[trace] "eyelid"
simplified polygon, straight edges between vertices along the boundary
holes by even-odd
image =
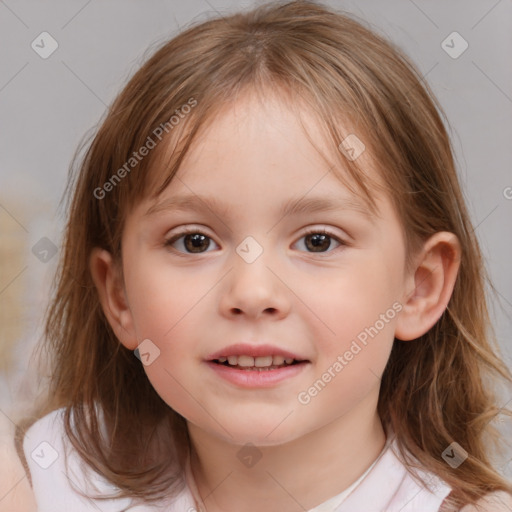
[[[337,240],[341,243],[347,243],[336,234],[328,228],[322,227],[313,227],[311,228],[307,228],[305,232],[302,233],[301,238],[307,235],[312,234],[318,234],[318,233],[327,235],[332,238]]]

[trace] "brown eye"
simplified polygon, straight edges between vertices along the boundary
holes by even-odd
[[[347,245],[344,242],[332,234],[324,230],[316,229],[317,230],[312,230],[307,233],[301,238],[305,240],[304,244],[308,252],[317,253],[334,252],[329,250],[332,245],[333,240],[339,246]]]
[[[207,249],[209,245],[208,239],[205,235],[198,233],[194,234],[189,234],[184,236],[184,245],[187,250],[194,253],[198,252],[202,252],[203,249]]]
[[[210,245],[211,238],[197,231],[190,231],[186,232],[183,232],[174,236],[165,242],[165,246],[172,246],[176,245],[184,247],[184,250],[176,249],[179,252],[184,253],[197,254],[207,252],[207,250]],[[175,243],[179,241],[179,245]]]
[[[331,244],[330,236],[319,233],[314,234],[306,236],[306,247],[314,252],[323,252],[328,249]]]

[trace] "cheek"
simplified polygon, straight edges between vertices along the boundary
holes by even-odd
[[[305,407],[310,417],[322,418],[328,423],[351,409],[370,395],[377,397],[382,375],[388,362],[394,340],[394,330],[396,311],[391,307],[384,311],[384,316],[370,323],[364,321],[364,314],[360,311],[354,311],[352,317],[347,314],[347,322],[340,320],[337,325],[337,335],[334,341],[329,341],[324,336],[315,370],[315,377],[301,391],[297,401]],[[373,312],[366,318],[374,318]]]
[[[190,381],[191,371],[179,372],[179,364],[174,366],[164,354],[151,365],[144,368],[149,381],[156,392],[166,404],[181,415],[194,423],[203,423],[209,419],[205,415],[205,409],[201,407],[197,398],[201,396],[199,391],[190,386]]]
[[[181,292],[173,286],[166,286],[167,281],[176,283],[176,280],[168,280],[161,275],[156,280],[154,276],[150,275],[139,280],[140,288],[132,281],[132,299],[130,303],[137,339],[147,346],[146,356],[141,356],[145,364],[144,369],[153,388],[168,405],[187,418],[196,414],[190,400],[190,393],[195,391],[190,389],[191,355],[197,352],[197,344],[193,335],[198,328],[197,306],[200,290],[193,286],[187,286],[186,289],[196,291],[188,294]]]
[[[313,334],[317,348],[317,357],[316,377],[322,397],[312,399],[318,408],[318,414],[321,414],[321,404],[328,409],[335,410],[348,407],[355,404],[369,393],[371,389],[379,385],[393,345],[396,320],[402,305],[396,300],[399,296],[401,269],[399,265],[390,265],[391,257],[385,259],[375,254],[374,258],[367,257],[354,259],[346,269],[342,269],[332,278],[324,282],[326,294],[313,293],[303,290],[311,310],[317,312],[322,321],[315,320],[316,329]]]
[[[157,356],[151,364],[143,366],[146,374],[152,386],[165,403],[180,414],[194,422],[204,421],[204,411],[196,400],[201,400],[202,392],[200,387],[201,379],[198,374],[201,370],[199,362],[200,358],[199,339],[202,330],[198,324],[198,316],[181,302],[167,303],[166,307],[158,310],[146,310],[147,314],[140,324],[141,332],[154,343],[154,349]]]
[[[127,280],[126,284],[130,307],[138,339],[150,338],[158,342],[168,343],[168,338],[173,336],[176,330],[191,317],[195,315],[201,301],[211,290],[214,283],[213,277],[188,271],[180,271],[161,261],[149,261],[145,263],[140,263]]]
[[[329,275],[327,279],[307,280],[302,280],[300,295],[307,297],[307,304],[312,320],[316,317],[317,335],[327,343],[327,347],[338,350],[341,346],[360,335],[363,342],[365,329],[375,325],[384,337],[392,337],[393,329],[396,317],[396,311],[393,307],[400,295],[400,280],[399,273],[394,269],[390,270],[380,263],[375,264],[371,261],[361,259],[358,263]]]

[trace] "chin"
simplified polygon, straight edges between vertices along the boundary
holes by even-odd
[[[221,429],[219,430],[218,425],[215,426],[216,435],[220,437],[226,442],[236,445],[244,446],[248,444],[263,447],[279,446],[293,441],[301,437],[307,433],[302,429],[292,429],[290,424],[287,429],[282,424],[278,426],[282,419],[271,422],[267,422],[263,425],[257,421],[247,424],[240,425],[233,423],[227,428],[231,436]]]

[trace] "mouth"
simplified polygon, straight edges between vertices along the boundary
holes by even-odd
[[[206,363],[216,376],[238,387],[247,389],[268,388],[276,386],[281,383],[297,377],[305,371],[311,362],[302,356],[275,345],[269,344],[239,343],[225,347],[206,358]]]
[[[246,355],[232,355],[230,356],[222,356],[211,360],[213,363],[235,369],[247,371],[260,371],[258,372],[277,370],[291,366],[307,362],[306,360],[300,360],[290,357],[285,358],[283,355],[275,355],[259,356],[255,357]]]

